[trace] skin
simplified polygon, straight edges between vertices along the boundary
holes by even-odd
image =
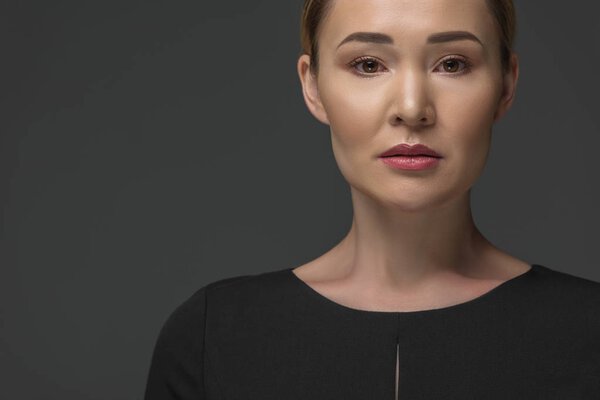
[[[410,311],[439,308],[465,302],[479,296],[505,281],[527,271],[531,265],[495,247],[476,228],[471,214],[470,190],[482,172],[488,155],[493,125],[505,114],[512,104],[518,78],[518,57],[513,53],[508,71],[502,71],[498,35],[494,19],[483,0],[334,0],[333,8],[323,22],[319,36],[320,65],[316,77],[309,69],[310,57],[302,54],[297,65],[306,106],[318,120],[329,125],[334,156],[342,174],[350,185],[354,215],[350,230],[340,242],[321,256],[292,270],[298,277],[329,299],[351,308],[372,311]],[[377,155],[399,143],[423,143],[443,156],[437,167],[422,171],[395,170],[382,163]],[[447,31],[469,31],[483,43],[467,40],[427,44],[428,35]],[[391,36],[393,44],[368,43],[353,41],[339,46],[341,41],[353,32],[376,32]],[[369,57],[369,64],[358,57]],[[358,64],[348,65],[359,58]]]

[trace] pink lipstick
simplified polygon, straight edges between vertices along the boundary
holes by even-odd
[[[401,144],[392,147],[380,155],[379,158],[387,165],[393,168],[405,170],[424,170],[436,166],[439,162],[442,156],[433,150],[426,146],[421,144],[411,145],[405,144]]]

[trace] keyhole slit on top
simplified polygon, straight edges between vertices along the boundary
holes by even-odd
[[[395,378],[395,398],[393,399],[398,400],[399,398],[399,393],[398,389],[399,383],[399,344],[397,340],[396,342],[396,357]]]

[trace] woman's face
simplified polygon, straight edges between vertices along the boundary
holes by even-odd
[[[298,66],[306,102],[311,112],[321,121],[330,125],[333,151],[341,172],[353,188],[384,204],[412,212],[441,205],[466,194],[483,170],[489,149],[492,125],[510,107],[518,75],[516,55],[509,73],[503,74],[500,59],[500,44],[495,21],[483,0],[333,0],[333,7],[322,23],[319,38],[319,64],[317,77],[310,75],[308,55],[301,56]],[[396,169],[383,162],[379,155],[391,147],[400,143],[426,145],[442,156],[435,166],[419,170]]]

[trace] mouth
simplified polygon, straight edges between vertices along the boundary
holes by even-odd
[[[440,154],[425,145],[421,144],[410,145],[402,143],[404,144],[395,145],[378,156],[383,158],[394,157],[422,157],[439,158],[443,158]]]
[[[416,171],[427,170],[431,169],[437,166],[440,162],[441,157],[435,157],[427,155],[394,155],[388,156],[380,157],[381,161],[388,166],[398,170]]]
[[[397,155],[382,156],[382,158],[404,157],[410,158],[421,157],[436,158],[440,158],[442,157],[428,155],[424,154],[405,155],[403,154],[395,154]]]
[[[409,144],[402,143],[394,146],[379,155],[384,164],[396,170],[413,171],[417,171],[432,170],[440,164],[441,155],[432,149],[422,144],[409,145]]]

